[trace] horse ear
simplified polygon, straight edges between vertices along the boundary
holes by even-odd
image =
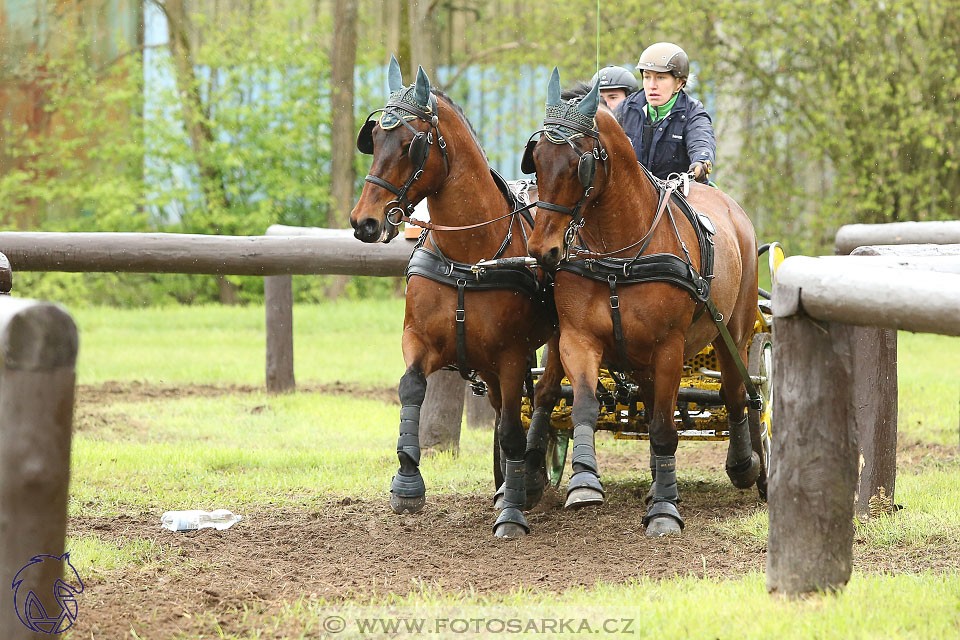
[[[417,104],[425,108],[429,105],[430,80],[421,66],[418,66],[418,72],[415,87],[414,98]]]
[[[561,92],[559,72],[558,67],[555,66],[552,72],[548,85],[547,97],[545,106],[549,107],[558,105],[561,100]]]
[[[596,115],[599,104],[599,81],[597,81],[588,93],[577,104],[577,109],[585,116],[592,119]]]
[[[391,56],[388,73],[388,87],[391,94],[402,88],[402,75],[400,66],[394,55]]]

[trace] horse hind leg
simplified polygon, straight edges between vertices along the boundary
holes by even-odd
[[[747,489],[755,484],[761,473],[761,464],[759,456],[754,449],[749,427],[746,409],[746,397],[745,386],[737,368],[721,338],[714,342],[715,351],[721,368],[721,387],[726,406],[729,435],[728,448],[725,466],[727,475],[734,486],[740,489]],[[746,363],[745,350],[740,353]]]
[[[546,482],[546,455],[551,426],[550,422],[553,410],[559,397],[563,372],[559,356],[559,337],[556,333],[545,348],[543,361],[544,373],[537,382],[534,393],[534,408],[527,434],[527,445],[524,457],[526,470],[525,474],[526,494],[525,510],[529,510],[536,506],[542,497]]]
[[[426,391],[426,377],[421,369],[411,365],[401,378],[398,388],[401,404],[401,411],[397,451],[400,467],[398,471],[392,478],[390,504],[394,513],[416,513],[422,510],[425,503],[425,485],[419,470],[420,455],[419,432],[420,411]]]

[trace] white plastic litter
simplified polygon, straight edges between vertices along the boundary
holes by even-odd
[[[212,511],[193,510],[179,511],[169,511],[164,513],[161,518],[163,527],[172,531],[187,531],[205,528],[215,528],[219,530],[224,530],[241,520],[242,516],[236,515],[224,508]]]

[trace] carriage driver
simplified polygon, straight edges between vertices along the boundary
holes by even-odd
[[[599,91],[607,106],[611,110],[615,110],[622,101],[639,89],[637,80],[632,72],[619,66],[607,66],[596,73],[592,78],[588,86],[592,87],[599,79]]]
[[[662,42],[650,46],[642,53],[636,68],[642,71],[643,90],[631,95],[621,102],[616,110],[616,116],[632,143],[638,160],[658,178],[665,179],[671,174],[689,172],[699,182],[708,183],[716,152],[716,141],[711,119],[700,101],[690,98],[684,90],[689,73],[689,61],[686,53],[676,44]]]

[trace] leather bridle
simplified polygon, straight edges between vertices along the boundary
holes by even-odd
[[[573,207],[569,207],[541,200],[535,203],[536,207],[571,216],[571,221],[564,235],[562,259],[566,259],[578,233],[584,224],[583,207],[593,188],[598,161],[606,162],[608,155],[600,140],[599,131],[564,118],[547,118],[543,121],[544,127],[532,134],[528,140],[523,159],[529,168],[532,163],[533,148],[537,143],[532,139],[539,134],[547,134],[551,136],[559,136],[580,156],[578,164],[578,178],[584,190],[579,200]],[[583,153],[576,147],[571,136],[564,132],[563,128],[575,131],[594,140],[593,149]]]
[[[415,168],[404,184],[399,188],[376,175],[368,174],[364,180],[385,189],[395,195],[395,199],[388,202],[385,207],[385,220],[394,227],[399,226],[405,217],[413,216],[415,205],[408,200],[407,195],[413,184],[422,176],[431,148],[436,140],[442,154],[446,172],[449,173],[449,163],[446,150],[446,143],[440,132],[436,97],[430,95],[432,114],[406,102],[390,101],[385,106],[370,113],[358,137],[358,148],[365,153],[372,153],[372,131],[378,122],[369,118],[379,112],[390,113],[415,135],[410,144],[408,155]],[[415,128],[404,118],[403,114],[396,111],[409,114],[429,125],[427,131],[421,131]]]

